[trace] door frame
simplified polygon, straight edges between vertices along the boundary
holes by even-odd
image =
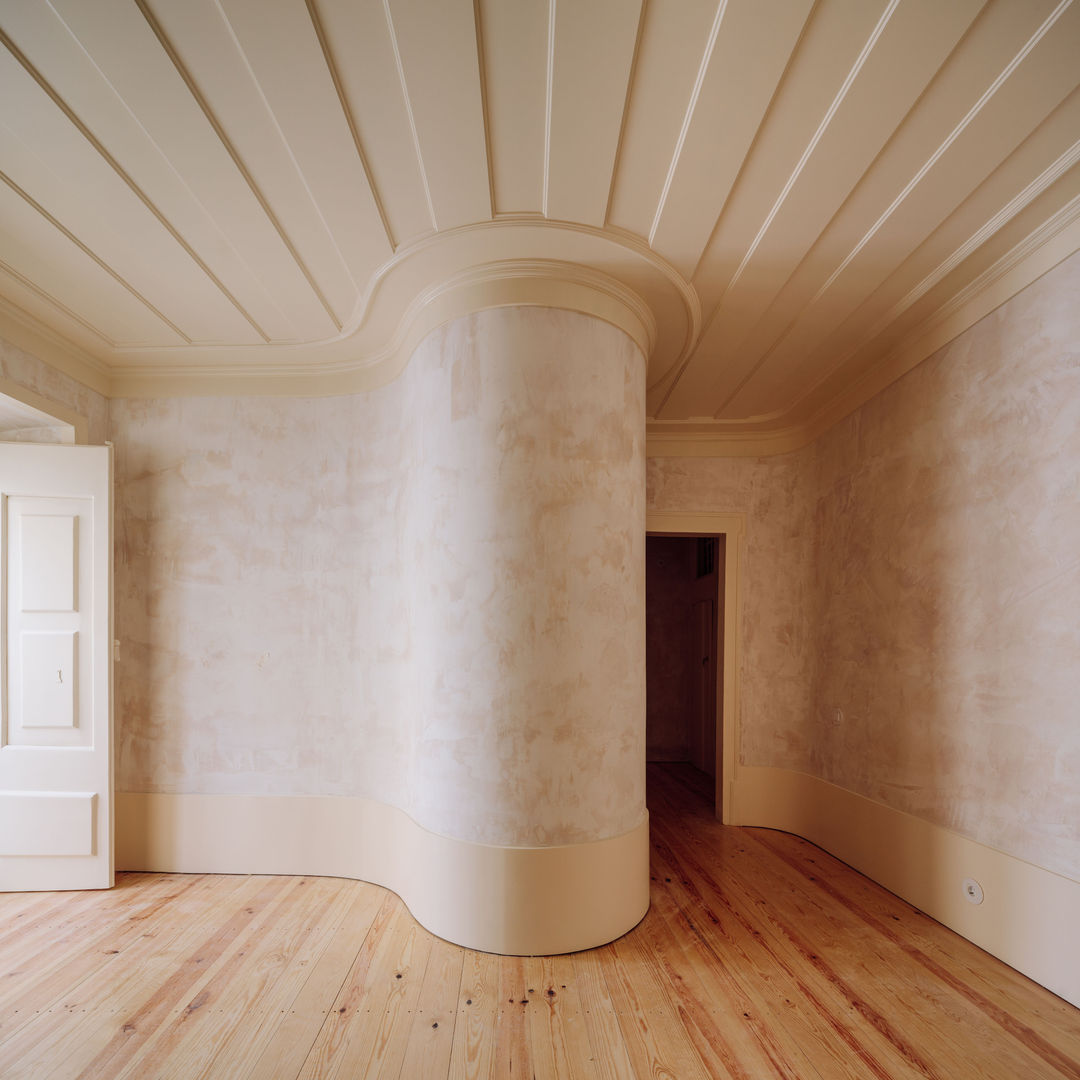
[[[86,445],[89,441],[89,422],[87,417],[77,410],[35,392],[7,377],[0,375],[0,394],[6,396],[40,411],[73,428],[75,445]]]
[[[741,582],[745,543],[746,514],[703,511],[670,511],[648,510],[646,514],[646,535],[701,537],[725,537],[725,555],[723,573],[724,603],[717,606],[717,634],[723,639],[723,680],[718,683],[715,707],[715,722],[717,727],[714,804],[717,818],[727,825],[733,820],[734,790],[739,764],[738,759],[740,739],[739,690],[739,670],[742,593]]]

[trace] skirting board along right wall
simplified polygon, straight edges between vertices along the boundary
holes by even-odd
[[[815,841],[1070,1001],[1080,1003],[1080,643],[1080,255],[1075,255],[1013,298],[803,450],[782,457],[751,459],[654,459],[649,462],[649,509],[747,513],[738,716],[738,753],[732,821],[781,828]],[[968,902],[964,879],[980,883],[982,904]]]

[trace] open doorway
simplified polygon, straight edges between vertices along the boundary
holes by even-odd
[[[646,524],[646,561],[648,567],[650,550],[663,551],[663,547],[649,549],[653,540],[687,540],[689,565],[697,583],[699,540],[715,540],[713,564],[715,571],[715,592],[711,654],[715,659],[715,683],[711,674],[701,677],[703,652],[698,657],[693,679],[684,674],[683,682],[689,696],[688,707],[696,710],[698,687],[711,710],[713,724],[706,723],[707,741],[701,749],[712,761],[713,769],[698,771],[692,762],[693,739],[687,734],[686,765],[653,765],[653,769],[687,769],[695,775],[694,785],[712,806],[716,817],[727,824],[739,823],[735,799],[739,752],[739,651],[742,566],[746,532],[746,514],[736,512],[648,510]],[[705,631],[697,629],[703,619],[703,609],[694,607],[703,597],[692,597],[685,639],[692,643],[686,654],[693,660],[698,640],[705,641]],[[654,628],[652,641],[646,641],[647,696],[665,676],[658,668],[657,632]],[[659,756],[659,739],[649,732],[653,721],[647,701],[646,744]],[[708,565],[707,547],[701,547],[702,570]],[[648,625],[652,603],[646,595],[646,621]],[[662,579],[653,578],[653,593]],[[715,686],[710,696],[708,687]]]
[[[646,542],[646,757],[649,762],[682,763],[700,775],[694,777],[703,789],[720,795],[722,788],[722,707],[718,690],[723,684],[723,580],[725,536],[648,535]],[[716,798],[717,817],[723,802]]]

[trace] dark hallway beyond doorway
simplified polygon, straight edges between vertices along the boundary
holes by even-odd
[[[723,597],[721,568],[724,564],[724,537],[648,536],[646,544],[647,709],[646,758],[654,762],[688,762],[711,777],[717,775],[718,727],[717,691],[723,643],[719,640]]]

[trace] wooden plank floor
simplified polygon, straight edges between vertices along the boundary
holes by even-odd
[[[806,842],[767,830],[726,828],[712,820],[704,777],[685,765],[650,766],[649,796],[653,819],[653,908],[639,927],[612,945],[571,956],[508,959],[450,946],[417,926],[396,896],[372,885],[336,879],[126,874],[109,893],[0,894],[0,1076],[7,1080],[62,1078],[263,1078],[400,1077],[411,1080],[447,1077],[716,1078],[815,1080],[922,1077],[1027,1080],[1080,1077],[1080,1012]]]

